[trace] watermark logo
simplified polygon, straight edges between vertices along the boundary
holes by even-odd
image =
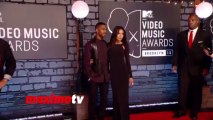
[[[73,94],[75,95],[69,96],[57,96],[53,94],[55,93],[53,93],[49,96],[26,96],[25,103],[28,104],[81,104],[83,102],[84,96]]]

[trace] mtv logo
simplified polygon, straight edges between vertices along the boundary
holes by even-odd
[[[142,17],[145,18],[153,18],[153,11],[149,10],[148,11],[144,10],[142,12]]]

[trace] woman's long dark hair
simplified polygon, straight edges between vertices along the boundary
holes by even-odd
[[[114,45],[116,41],[116,38],[119,32],[119,30],[123,30],[124,32],[124,36],[122,40],[122,41],[125,47],[127,45],[126,34],[126,33],[123,27],[121,26],[116,26],[113,30],[113,32],[110,39],[109,46],[109,47],[113,47],[111,46]]]

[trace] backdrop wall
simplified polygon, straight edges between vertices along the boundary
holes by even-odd
[[[75,84],[75,74],[77,71],[77,64],[76,37],[77,27],[75,18],[71,15],[71,6],[74,1],[68,0],[4,0],[8,3],[19,4],[28,4],[32,5],[53,6],[57,5],[61,6],[66,7],[66,28],[67,50],[67,58],[47,59],[28,60],[26,59],[17,61],[17,68],[13,78],[3,90],[0,94],[0,115],[6,117],[15,118],[31,116],[38,114],[56,113],[67,112],[75,112],[75,107],[72,105],[25,105],[25,97],[29,95],[51,95],[52,92],[56,95],[61,95],[65,96],[69,95],[73,95]],[[130,102],[134,104],[142,103],[140,107],[144,107],[145,103],[152,106],[154,103],[158,103],[162,101],[176,101],[178,93],[177,92],[177,78],[176,74],[171,73],[171,64],[155,64],[145,65],[139,64],[141,65],[132,65],[133,75],[135,79],[135,86],[130,89]],[[89,5],[90,10],[89,14],[84,21],[85,28],[84,35],[84,43],[92,38],[93,34],[95,31],[94,26],[99,20],[99,12],[98,8],[100,0],[85,0]],[[194,11],[194,5],[184,1],[181,5],[180,20],[180,30],[184,30],[187,29],[187,21],[188,15]],[[110,88],[109,97],[109,107],[112,102],[112,96]],[[210,78],[209,84],[213,84]],[[132,0],[126,0],[128,1],[135,2]],[[106,0],[109,1],[114,1],[112,0]],[[124,0],[118,0],[121,1],[126,1]],[[175,4],[171,2],[170,4]],[[151,99],[154,101],[149,101]]]

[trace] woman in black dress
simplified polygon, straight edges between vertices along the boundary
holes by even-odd
[[[108,51],[110,67],[111,84],[112,88],[113,98],[113,119],[116,120],[129,120],[129,105],[128,101],[129,97],[129,85],[132,86],[133,84],[133,80],[131,71],[131,67],[129,59],[129,48],[128,44],[126,40],[126,34],[124,28],[120,26],[116,26],[113,31],[108,47]]]

